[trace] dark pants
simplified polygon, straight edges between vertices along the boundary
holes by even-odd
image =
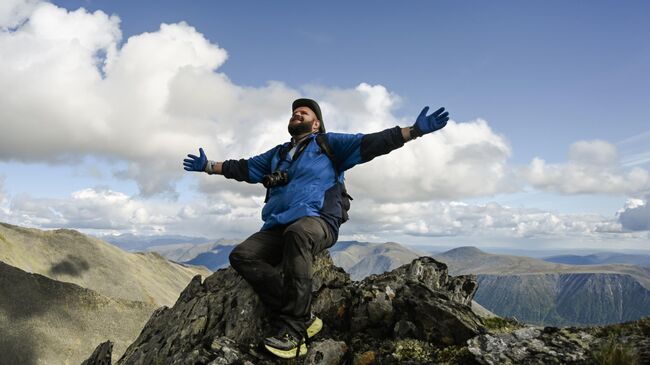
[[[334,244],[332,235],[325,221],[319,217],[303,217],[288,225],[280,226],[270,230],[257,232],[235,247],[229,256],[231,265],[252,287],[266,306],[271,315],[282,320],[295,332],[303,333],[310,316],[313,270],[312,266],[315,255]]]

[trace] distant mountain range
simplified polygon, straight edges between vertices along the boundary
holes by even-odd
[[[114,235],[105,235],[97,236],[97,238],[110,243],[126,251],[134,252],[137,251],[146,251],[153,246],[159,246],[179,244],[189,244],[193,245],[211,242],[210,239],[203,237],[196,237],[177,235],[137,235],[129,233],[124,234]]]
[[[544,258],[543,261],[575,265],[587,265],[610,264],[630,264],[647,267],[650,267],[650,255],[636,254],[626,254],[611,252],[604,252],[588,255],[558,255]]]
[[[475,247],[468,246],[452,249],[442,253],[428,255],[447,264],[450,275],[477,274],[479,287],[474,299],[487,310],[502,316],[513,317],[532,324],[557,326],[609,324],[638,319],[644,315],[650,315],[650,268],[625,263],[619,264],[571,265],[520,256],[489,254]],[[340,241],[328,250],[335,264],[348,272],[353,280],[360,280],[372,274],[380,274],[394,269],[426,254],[393,242],[383,244],[353,241]],[[181,248],[163,247],[156,248],[161,254],[171,257],[170,252],[186,252],[183,262],[203,265],[213,270],[228,266],[228,255],[236,243],[229,245],[212,243],[201,245],[186,245]],[[627,255],[610,253],[584,256],[591,259],[590,263],[610,260],[642,263],[643,255]]]
[[[488,309],[501,316],[514,317],[530,324],[561,326],[579,326],[616,323],[637,319],[650,314],[650,269],[628,264],[617,264],[581,266],[552,263],[526,257],[488,254],[474,247],[460,247],[433,257],[446,263],[452,275],[473,273],[478,275],[479,288],[474,299]]]
[[[329,249],[330,254],[335,264],[348,272],[353,280],[360,280],[372,274],[378,274],[390,271],[411,261],[418,257],[424,255],[397,243],[389,242],[381,244],[355,241],[342,241],[337,243]]]
[[[125,247],[144,247],[146,252],[128,252],[104,241],[67,229],[44,231],[0,223],[0,332],[4,337],[0,344],[0,363],[35,364],[45,352],[58,356],[53,363],[77,363],[78,354],[88,354],[94,344],[100,342],[100,335],[109,331],[112,339],[119,339],[113,353],[118,354],[134,337],[156,307],[173,305],[192,277],[198,274],[205,278],[218,269],[228,265],[228,255],[240,240],[225,239],[209,242],[186,236],[153,238],[138,244],[134,235],[122,236]],[[561,326],[618,323],[650,315],[650,267],[644,267],[644,255],[600,254],[580,256],[547,257],[548,261],[521,256],[489,254],[475,247],[460,247],[432,255],[392,242],[382,244],[342,240],[328,250],[335,264],[344,269],[356,280],[395,269],[421,256],[429,255],[446,264],[450,275],[477,274],[479,285],[472,308],[486,316],[497,315],[511,317],[533,324]],[[88,337],[88,341],[73,336],[74,330]],[[572,265],[556,261],[568,260]]]
[[[154,246],[147,247],[147,251],[156,252],[169,260],[176,262],[192,265],[204,266],[210,270],[215,271],[229,265],[229,261],[228,257],[232,249],[241,241],[236,239],[220,239],[214,242],[198,244],[185,243]]]

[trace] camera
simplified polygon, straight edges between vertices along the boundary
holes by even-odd
[[[288,175],[286,171],[276,171],[262,177],[262,182],[265,187],[268,188],[285,185],[288,183]]]

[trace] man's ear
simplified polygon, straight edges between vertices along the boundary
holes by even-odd
[[[312,132],[314,132],[314,128],[317,133],[320,129],[320,124],[321,124],[319,119],[315,118],[314,122],[312,126]]]

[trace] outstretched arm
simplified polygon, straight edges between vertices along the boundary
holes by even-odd
[[[183,160],[184,170],[191,171],[205,172],[209,174],[220,174],[228,178],[251,183],[256,183],[261,182],[262,177],[270,172],[271,166],[271,159],[279,146],[261,154],[248,159],[232,160],[227,160],[220,162],[208,160],[202,148],[199,148],[199,156],[188,154],[188,158]]]
[[[329,143],[332,147],[340,171],[344,171],[357,164],[368,162],[377,157],[388,153],[395,149],[402,147],[404,143],[428,133],[431,133],[444,127],[449,119],[449,113],[444,111],[444,107],[439,109],[431,115],[427,116],[428,106],[421,111],[413,126],[404,128],[396,127],[391,128],[378,132],[367,134],[353,134],[327,133]]]

